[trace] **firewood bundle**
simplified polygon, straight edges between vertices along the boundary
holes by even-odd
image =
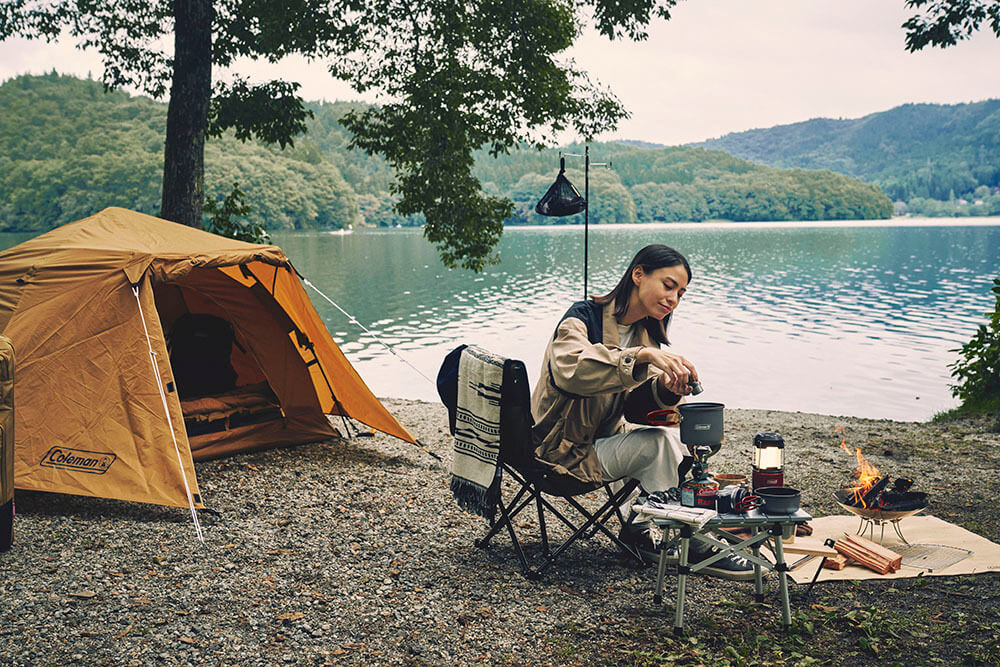
[[[880,574],[886,574],[898,571],[901,566],[902,556],[870,540],[858,535],[845,533],[844,538],[836,541],[833,546],[841,555]]]

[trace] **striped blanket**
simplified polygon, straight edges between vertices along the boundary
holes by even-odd
[[[499,496],[501,469],[499,465],[500,439],[500,404],[504,359],[471,345],[462,351],[459,363],[454,455],[451,483],[452,492],[461,507],[492,521]]]

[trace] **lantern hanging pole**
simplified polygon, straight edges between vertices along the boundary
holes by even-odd
[[[586,204],[585,211],[585,230],[584,253],[584,301],[588,300],[588,269],[589,259],[588,255],[589,245],[589,170],[590,166],[589,147],[588,143],[585,148],[585,200]]]
[[[588,300],[588,277],[589,255],[589,171],[591,164],[589,153],[589,142],[585,147],[585,154],[566,153],[560,152],[561,165],[564,165],[564,160],[565,156],[576,157],[583,157],[585,160],[585,192],[584,196],[585,204],[585,228],[584,251],[584,301]],[[613,162],[608,162],[595,162],[592,166],[606,166],[610,168]]]

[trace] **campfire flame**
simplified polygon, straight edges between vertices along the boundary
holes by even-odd
[[[857,466],[852,475],[858,480],[852,485],[845,488],[851,495],[854,505],[868,508],[864,500],[866,493],[883,477],[879,469],[866,460],[862,454],[860,448],[853,448],[846,446],[846,435],[842,435],[841,448],[849,455],[856,456]],[[839,425],[834,432],[843,431],[844,427]]]

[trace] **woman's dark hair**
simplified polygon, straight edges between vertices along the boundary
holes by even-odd
[[[636,267],[641,267],[646,274],[661,268],[682,265],[686,271],[689,283],[692,277],[692,271],[685,257],[673,248],[659,244],[652,244],[643,248],[635,255],[621,279],[611,292],[606,295],[593,298],[598,303],[604,305],[614,301],[614,315],[619,322],[626,314],[632,292],[637,287],[631,278]],[[667,332],[672,315],[671,313],[661,320],[646,316],[643,322],[650,337],[657,344],[669,344]]]

